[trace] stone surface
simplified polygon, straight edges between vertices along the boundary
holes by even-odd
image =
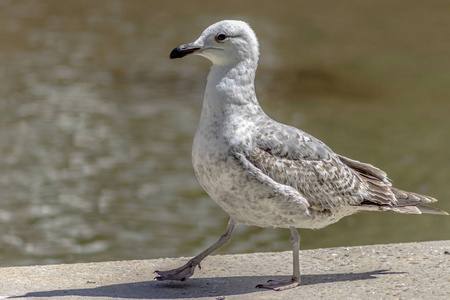
[[[302,276],[302,286],[294,289],[280,292],[256,289],[257,284],[291,275],[292,270],[292,255],[290,251],[274,253],[263,253],[232,255],[220,255],[208,257],[193,277],[185,282],[155,282],[153,271],[178,267],[189,258],[168,258],[149,260],[37,266],[0,268],[0,298],[55,299],[227,299],[450,299],[450,240],[431,242],[320,249],[301,251],[300,257]]]

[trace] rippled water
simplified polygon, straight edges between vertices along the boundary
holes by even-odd
[[[31,1],[0,1],[0,262],[2,266],[149,258],[195,254],[216,240],[226,227],[227,215],[200,189],[191,167],[190,150],[198,120],[209,63],[197,56],[170,62],[168,55],[174,46],[194,40],[207,25],[224,18],[240,18],[251,22],[260,39],[262,55],[257,83],[259,97],[266,112],[277,120],[299,127],[323,140],[339,153],[375,164],[386,170],[399,187],[432,195],[441,201],[435,205],[450,212],[449,171],[449,113],[450,79],[448,55],[450,44],[443,39],[450,27],[446,12],[450,7],[429,6],[405,10],[401,3],[353,4],[352,8],[334,3],[313,4],[293,2],[274,8],[270,1],[260,1],[250,13],[239,9],[239,1],[205,5],[200,1],[181,2],[163,1]],[[441,239],[449,239],[450,218],[438,216],[408,216],[389,214],[364,214],[350,217],[321,231],[301,230],[303,248]],[[237,230],[232,242],[221,253],[285,250],[290,248],[287,230],[242,227]],[[327,5],[336,5],[331,11]]]

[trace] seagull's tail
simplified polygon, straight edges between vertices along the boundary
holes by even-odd
[[[391,211],[393,212],[409,214],[420,214],[424,213],[431,214],[448,215],[448,213],[442,210],[426,205],[438,201],[432,197],[411,192],[404,191],[393,187],[385,172],[369,164],[350,159],[339,155],[340,160],[359,174],[361,177],[368,185],[370,197],[363,202],[364,209],[371,210]]]
[[[432,197],[411,192],[405,191],[391,187],[391,190],[394,194],[397,200],[396,205],[390,206],[381,206],[382,210],[396,212],[400,213],[415,214],[423,214],[421,213],[444,215],[448,215],[448,213],[442,210],[426,205],[426,204],[438,201]]]

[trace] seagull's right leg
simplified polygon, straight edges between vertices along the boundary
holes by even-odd
[[[222,235],[218,241],[195,257],[190,260],[184,265],[176,269],[165,271],[155,271],[159,276],[155,278],[159,281],[170,280],[184,281],[191,277],[194,273],[196,266],[200,266],[200,262],[209,255],[216,250],[230,241],[233,230],[235,226],[234,220],[230,219],[227,229],[226,233]]]
[[[301,281],[300,274],[299,258],[300,236],[298,232],[295,227],[290,227],[291,234],[290,241],[293,247],[293,274],[291,278],[292,279],[279,281],[271,280],[264,284],[260,284],[255,287],[262,288],[271,289],[276,291],[280,291],[288,289],[294,288],[300,285]]]

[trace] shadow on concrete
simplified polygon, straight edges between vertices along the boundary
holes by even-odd
[[[24,295],[9,297],[13,298],[40,297],[44,298],[70,296],[95,297],[127,298],[136,299],[168,299],[214,297],[245,294],[268,290],[254,288],[258,284],[263,283],[270,279],[279,280],[287,277],[285,276],[237,276],[235,277],[207,278],[193,278],[185,282],[176,282],[170,281],[166,282],[152,281],[118,284],[89,288],[57,290],[34,292],[28,293]],[[302,275],[302,285],[310,285],[335,282],[375,279],[377,275],[399,274],[403,272],[388,272],[388,270],[379,270],[370,272],[356,273],[322,274],[318,275]],[[87,284],[95,284],[88,281]]]

